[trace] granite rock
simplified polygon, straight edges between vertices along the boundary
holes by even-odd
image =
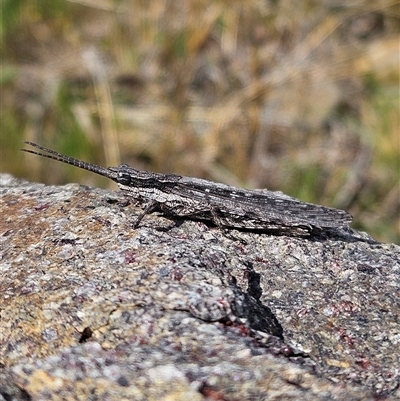
[[[71,184],[57,187],[32,183],[0,175],[0,239],[1,243],[0,282],[0,400],[209,400],[367,400],[400,398],[400,275],[400,248],[393,244],[380,244],[364,233],[353,231],[340,235],[333,233],[305,238],[298,238],[232,230],[225,232],[201,222],[169,219],[157,214],[146,216],[138,229],[131,227],[141,209],[127,205],[121,193]]]

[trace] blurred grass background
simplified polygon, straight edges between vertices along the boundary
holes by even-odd
[[[133,0],[1,0],[1,43],[1,171],[32,180],[59,184],[73,181],[91,185],[110,185],[99,176],[19,152],[23,140],[34,141],[72,156],[107,166],[125,162],[136,168],[201,177],[243,187],[279,190],[303,200],[348,210],[355,218],[353,227],[364,230],[383,242],[400,242],[399,43],[400,21],[399,2],[386,0],[306,0],[299,2],[287,0],[186,0],[137,1]]]

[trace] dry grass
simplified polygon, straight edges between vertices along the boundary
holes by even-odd
[[[280,190],[305,200],[347,209],[355,216],[355,226],[366,230],[382,241],[400,242],[399,136],[399,2],[386,0],[330,1],[220,1],[48,0],[36,1],[4,0],[2,4],[2,86],[1,169],[27,178],[53,183],[75,181],[98,184],[97,177],[64,167],[17,152],[23,140],[33,140],[68,154],[105,165],[118,165],[121,160],[138,168],[191,175],[242,186]]]

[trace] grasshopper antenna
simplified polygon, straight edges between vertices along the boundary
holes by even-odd
[[[40,152],[29,149],[21,148],[22,151],[40,156],[62,162],[79,168],[87,170],[106,177],[111,179],[117,182],[117,174],[114,169],[106,168],[90,163],[62,154],[53,150],[32,142],[28,141],[24,141],[24,143],[38,149],[43,152]]]

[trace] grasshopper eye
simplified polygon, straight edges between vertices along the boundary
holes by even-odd
[[[119,171],[118,174],[118,184],[120,184],[124,185],[129,186],[131,181],[131,175],[124,171]]]

